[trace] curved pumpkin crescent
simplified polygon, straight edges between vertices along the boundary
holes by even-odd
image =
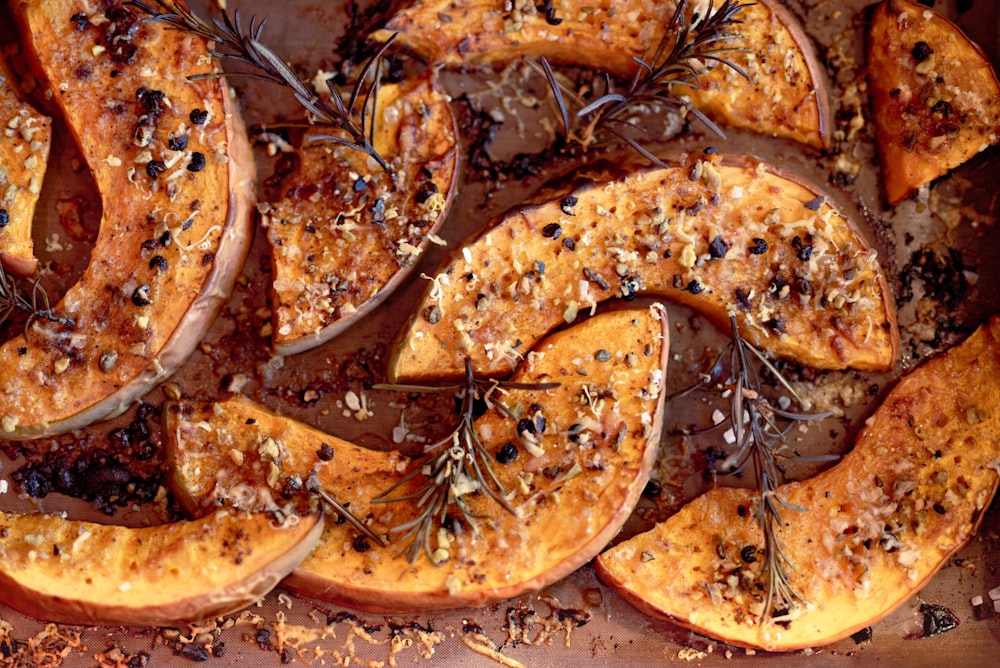
[[[23,100],[14,75],[4,55],[0,53],[0,116],[6,128],[0,138],[0,228],[0,262],[6,270],[24,276],[32,276],[37,266],[32,237],[32,222],[47,164],[52,135],[50,118],[40,114]]]
[[[859,234],[854,224],[814,187],[782,175],[775,167],[742,159],[700,160],[686,166],[651,169],[567,191],[547,202],[512,210],[496,225],[467,242],[438,273],[395,344],[389,369],[391,379],[410,380],[462,376],[465,355],[470,357],[478,374],[504,376],[541,335],[612,297],[648,294],[684,302],[727,328],[731,312],[738,315],[743,336],[759,348],[818,368],[884,370],[892,367],[899,347],[895,312],[876,253]]]
[[[422,551],[413,563],[407,561],[405,542],[399,539],[382,548],[354,541],[358,533],[331,513],[320,545],[282,585],[312,597],[372,612],[396,612],[479,606],[535,591],[569,574],[594,557],[621,528],[645,487],[657,451],[663,406],[662,384],[668,350],[666,319],[660,308],[609,312],[556,334],[540,344],[512,380],[526,383],[558,381],[563,385],[547,391],[507,389],[498,399],[545,416],[538,457],[520,449],[514,461],[492,465],[519,517],[512,516],[483,494],[466,494],[470,514],[480,520],[481,538],[459,520],[457,530],[434,534],[432,547],[446,544],[447,561],[435,567]],[[182,403],[168,406],[166,414],[166,446],[171,466],[171,486],[183,504],[196,514],[223,502],[268,506],[278,497],[288,476],[306,477],[314,470],[322,485],[376,533],[383,534],[415,517],[415,509],[407,502],[371,504],[373,498],[400,480],[411,462],[398,453],[367,450],[275,414],[243,397],[214,404]],[[490,457],[516,438],[516,425],[490,411],[477,420],[477,430]],[[414,490],[404,486],[392,494],[402,496]]]
[[[808,603],[794,606],[778,621],[761,621],[762,597],[767,585],[759,570],[763,559],[749,562],[741,556],[749,545],[761,550],[764,536],[748,510],[756,505],[752,490],[719,487],[692,501],[668,520],[602,554],[596,562],[599,577],[639,608],[729,643],[779,652],[812,647],[840,640],[886,616],[926,584],[948,559],[972,539],[998,487],[1000,412],[1000,317],[996,317],[962,344],[928,362],[903,378],[865,425],[853,449],[839,464],[812,479],[779,487],[777,494],[785,502],[805,508],[805,512],[784,511],[779,540],[794,569],[789,572],[789,583]]]
[[[875,10],[871,20],[868,38],[869,81],[874,117],[875,138],[881,157],[882,175],[887,203],[893,206],[920,186],[943,175],[992,145],[1000,143],[1000,84],[987,54],[946,17],[921,4],[900,0],[885,0]]]
[[[531,2],[524,9],[508,12],[495,0],[416,0],[388,21],[386,27],[372,35],[381,41],[398,32],[398,42],[432,63],[455,67],[506,65],[520,57],[544,57],[558,63],[594,68],[622,78],[632,78],[638,68],[634,58],[648,58],[663,36],[664,27],[677,6],[675,0],[623,0],[595,2],[591,0],[570,0],[558,4],[555,24]],[[823,80],[823,67],[813,46],[798,20],[776,0],[759,0],[740,9],[736,30],[743,39],[719,41],[720,48],[748,49],[723,55],[751,75],[750,83],[727,67],[718,66],[700,75],[700,88],[682,90],[694,106],[718,123],[752,130],[766,135],[787,138],[821,149],[829,143],[832,114]]]
[[[58,515],[0,513],[0,597],[4,604],[42,621],[75,624],[174,626],[232,613],[254,604],[278,584],[316,545],[323,527],[322,514],[296,515],[298,521],[279,527],[269,514],[219,510],[201,519],[150,527],[134,528],[68,520]]]
[[[135,13],[120,5],[88,18],[89,3],[78,0],[20,0],[12,3],[26,48],[47,80],[93,174],[104,205],[100,229],[87,270],[53,310],[57,316],[74,321],[72,327],[38,318],[28,332],[0,347],[0,437],[27,439],[68,431],[122,412],[136,399],[179,367],[190,354],[228,297],[248,251],[252,230],[255,166],[241,121],[231,103],[228,89],[220,79],[189,80],[188,76],[218,72],[202,40],[140,21]]]
[[[458,131],[449,101],[432,70],[420,77],[410,77],[398,84],[381,85],[372,118],[377,118],[374,148],[391,162],[392,175],[384,171],[362,152],[334,144],[304,141],[298,170],[284,183],[281,198],[262,209],[262,222],[268,229],[274,275],[272,287],[274,349],[283,356],[298,353],[323,344],[379,305],[409,275],[447,215],[458,184]]]

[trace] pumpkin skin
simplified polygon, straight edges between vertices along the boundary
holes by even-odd
[[[171,466],[171,488],[191,513],[200,513],[221,503],[269,507],[290,475],[304,480],[314,470],[322,487],[378,535],[390,535],[386,548],[360,538],[358,532],[331,512],[320,545],[282,585],[314,598],[370,612],[391,613],[482,606],[535,591],[562,578],[592,559],[622,527],[646,485],[657,452],[663,407],[662,381],[667,361],[668,343],[665,315],[658,309],[627,309],[600,315],[543,340],[511,380],[524,383],[561,382],[559,388],[544,390],[505,389],[502,398],[509,405],[538,406],[546,425],[539,438],[544,454],[532,454],[520,445],[513,461],[491,463],[518,516],[511,515],[481,492],[466,495],[470,514],[478,518],[480,536],[461,520],[448,541],[447,558],[436,566],[422,550],[411,564],[406,556],[408,541],[389,531],[417,516],[411,502],[372,503],[373,498],[401,480],[412,462],[398,453],[367,450],[276,414],[240,396],[218,403],[183,402],[166,408],[166,448]],[[489,410],[477,420],[478,431],[490,459],[516,437],[516,423]],[[390,496],[409,494],[416,485],[408,482]],[[430,537],[432,552],[442,545],[440,531]]]
[[[14,73],[0,53],[0,118],[6,126],[0,137],[0,213],[4,218],[0,229],[0,262],[6,270],[22,276],[31,276],[35,272],[38,262],[34,254],[32,235],[32,220],[41,189],[51,144],[51,119],[39,113],[23,99]]]
[[[143,528],[130,528],[69,520],[57,515],[0,513],[0,597],[4,604],[37,619],[71,624],[172,626],[220,616],[248,607],[265,595],[315,547],[323,526],[322,513],[304,513],[281,527],[266,513],[243,513],[224,508],[197,520]]]
[[[103,216],[88,268],[53,309],[56,315],[72,321],[73,327],[39,318],[25,335],[0,346],[0,436],[17,441],[65,432],[117,414],[182,365],[229,295],[246,256],[251,234],[256,169],[242,124],[221,79],[190,80],[188,76],[218,71],[203,40],[141,21],[136,13],[120,4],[88,17],[88,4],[80,0],[20,0],[12,4],[26,50],[78,142],[102,197]]]
[[[868,38],[869,79],[877,147],[880,153],[884,192],[888,205],[895,205],[919,187],[945,174],[987,148],[1000,142],[1000,83],[985,52],[948,19],[923,5],[903,0],[886,0],[876,8],[871,21]]]
[[[900,346],[895,308],[874,249],[867,243],[852,220],[834,206],[822,191],[762,162],[739,156],[697,158],[664,168],[645,169],[548,194],[549,200],[513,208],[496,224],[468,240],[437,272],[394,345],[388,375],[398,381],[461,377],[466,354],[479,374],[504,376],[541,335],[612,298],[644,294],[676,300],[695,308],[721,327],[729,328],[729,314],[736,314],[743,337],[767,352],[822,369],[888,370],[894,363]]]
[[[503,4],[487,0],[415,0],[372,36],[383,41],[398,32],[397,42],[433,64],[450,67],[505,66],[523,57],[544,57],[556,63],[593,68],[626,80],[634,76],[637,66],[633,58],[649,58],[662,37],[664,28],[677,6],[674,0],[621,0],[611,1],[572,0],[557,4],[558,24],[554,25],[531,3],[515,12],[505,12]],[[743,37],[719,42],[724,47],[748,48],[748,52],[724,54],[751,76],[750,82],[729,68],[714,64],[699,73],[700,87],[678,90],[699,110],[720,125],[747,129],[769,136],[790,139],[821,150],[829,144],[832,114],[824,82],[823,67],[811,42],[798,20],[777,0],[759,0],[740,9],[734,31]],[[697,3],[688,3],[689,16]]]
[[[920,590],[948,560],[974,537],[1000,482],[1000,317],[995,317],[963,343],[929,361],[903,377],[864,426],[852,450],[838,464],[813,478],[780,486],[776,494],[787,503],[805,508],[804,512],[785,510],[777,536],[794,569],[789,571],[789,583],[807,602],[793,605],[780,620],[761,620],[762,596],[767,586],[760,574],[763,534],[754,520],[755,492],[745,489],[717,488],[696,499],[658,526],[603,553],[595,562],[599,577],[639,609],[732,644],[772,651],[788,651],[832,643],[882,619]],[[754,563],[742,558],[747,546],[756,547]],[[738,569],[735,586],[728,579]]]

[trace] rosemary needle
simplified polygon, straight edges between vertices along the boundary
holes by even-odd
[[[10,276],[0,263],[0,324],[6,323],[12,314],[17,310],[28,315],[24,328],[25,338],[31,325],[36,320],[41,319],[60,324],[70,328],[75,328],[75,320],[59,316],[52,310],[49,300],[48,293],[37,278],[23,279],[29,284],[29,288],[25,289],[20,286],[18,280]]]
[[[819,420],[830,416],[830,412],[802,413],[785,410],[773,405],[762,393],[757,363],[766,369],[800,406],[806,407],[806,402],[768,359],[758,350],[741,337],[736,316],[730,316],[731,340],[698,385],[673,396],[681,396],[695,389],[719,382],[731,392],[729,422],[735,450],[715,467],[723,476],[741,473],[749,463],[756,479],[757,491],[754,519],[764,534],[764,567],[762,571],[767,587],[763,604],[764,616],[772,618],[795,602],[804,602],[787,577],[795,568],[781,546],[782,511],[807,512],[807,508],[786,503],[777,493],[783,477],[778,459],[790,457],[784,437],[795,422]],[[817,461],[833,460],[835,456],[815,458]]]
[[[687,19],[687,0],[679,0],[657,47],[645,58],[635,57],[636,69],[629,85],[620,92],[614,90],[611,77],[603,72],[604,94],[586,103],[571,91],[564,90],[547,60],[542,56],[539,64],[548,82],[568,136],[586,147],[593,143],[599,129],[608,132],[656,164],[664,164],[625,131],[632,126],[622,117],[641,105],[660,107],[684,107],[720,137],[726,137],[721,129],[675,90],[679,87],[699,88],[705,62],[711,62],[731,69],[749,82],[750,75],[726,56],[731,53],[745,52],[745,48],[722,44],[742,39],[742,35],[733,31],[742,22],[739,13],[750,5],[731,0],[726,0],[716,9],[710,1],[703,17],[696,14]],[[579,107],[571,115],[565,96],[570,96]],[[581,126],[574,127],[571,116]]]
[[[376,116],[373,112],[377,103],[381,66],[385,52],[393,42],[395,35],[386,40],[375,54],[366,61],[345,103],[332,78],[326,81],[331,91],[330,104],[312,92],[307,84],[300,79],[277,53],[260,40],[266,21],[251,17],[248,29],[244,31],[240,12],[237,8],[231,16],[223,9],[221,17],[206,21],[180,3],[164,0],[156,0],[156,7],[140,0],[134,0],[128,3],[147,15],[146,21],[163,24],[169,28],[196,35],[215,43],[209,51],[213,56],[248,66],[251,71],[191,77],[200,78],[219,76],[249,76],[289,88],[297,102],[312,116],[314,124],[344,131],[348,137],[331,134],[315,136],[311,140],[333,142],[359,151],[371,157],[387,172],[391,172],[389,164],[374,146]]]
[[[508,389],[548,390],[558,387],[560,383],[521,383],[475,378],[470,360],[466,358],[464,383],[437,387],[431,386],[396,384],[375,385],[375,389],[431,393],[454,392],[459,400],[458,425],[448,435],[424,448],[424,456],[418,459],[401,479],[374,499],[373,503],[412,502],[418,511],[414,519],[393,527],[389,532],[400,533],[410,540],[406,556],[412,564],[423,551],[432,563],[439,564],[448,559],[447,550],[431,548],[436,529],[445,526],[451,509],[457,510],[461,520],[479,536],[478,520],[485,519],[470,512],[466,496],[481,491],[508,513],[517,513],[507,500],[507,493],[491,466],[490,455],[481,441],[475,423],[478,406],[499,410],[504,417],[516,420],[515,412],[496,398],[498,392]],[[413,480],[419,481],[414,490],[397,496],[391,495]]]

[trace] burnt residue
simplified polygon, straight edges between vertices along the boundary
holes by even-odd
[[[926,296],[938,302],[949,311],[953,311],[967,299],[970,288],[966,272],[974,271],[974,267],[967,265],[961,251],[955,248],[947,248],[940,252],[927,248],[920,248],[912,254],[909,262],[903,269],[900,276],[901,282],[898,298],[900,304],[906,303],[912,300],[914,295],[913,286],[915,281],[920,281]]]
[[[909,635],[907,639],[927,638],[942,634],[953,630],[959,626],[959,620],[953,611],[943,606],[929,603],[920,603],[919,612],[922,617],[922,635]]]
[[[108,433],[103,444],[95,437],[53,450],[39,459],[30,461],[14,471],[10,477],[29,497],[42,498],[54,492],[85,500],[107,515],[114,515],[119,508],[153,501],[164,484],[164,476],[160,446],[151,422],[158,421],[158,408],[142,403],[131,423]]]

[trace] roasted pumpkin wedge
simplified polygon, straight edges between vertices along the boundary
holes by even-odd
[[[793,605],[782,617],[763,620],[761,614],[766,581],[761,572],[763,535],[753,516],[755,493],[744,489],[718,488],[700,497],[660,525],[603,553],[596,562],[599,577],[641,609],[732,644],[777,651],[813,647],[841,639],[884,617],[924,586],[950,557],[972,539],[996,491],[1000,462],[1000,325],[1000,316],[975,332],[966,342],[917,368],[902,379],[863,428],[852,451],[838,465],[807,481],[783,485],[777,492],[782,500],[807,510],[786,510],[778,533],[783,551],[790,560],[789,583],[806,602]]]
[[[25,276],[33,275],[37,266],[32,239],[32,220],[41,189],[51,143],[51,119],[39,113],[22,98],[16,77],[1,53],[0,56],[0,124],[4,128],[0,139],[0,262],[6,270]]]
[[[677,5],[675,0],[571,1],[554,4],[553,16],[532,2],[515,2],[512,11],[491,0],[417,0],[398,13],[374,37],[383,40],[398,32],[398,41],[433,64],[460,67],[507,64],[520,57],[544,57],[558,63],[595,68],[621,78],[632,78],[639,67],[633,58],[650,58],[663,36],[663,31]],[[737,38],[719,41],[720,48],[746,49],[724,55],[750,75],[750,83],[734,71],[709,60],[699,74],[700,88],[682,91],[699,110],[718,123],[791,139],[820,149],[828,144],[831,112],[822,78],[822,67],[814,48],[799,22],[776,0],[759,0],[740,9]],[[708,2],[689,2],[687,13],[706,12]]]
[[[671,298],[690,305],[727,328],[731,312],[739,317],[742,335],[759,348],[819,368],[889,369],[899,348],[895,313],[876,254],[846,216],[813,187],[789,178],[767,164],[712,158],[667,168],[647,169],[619,179],[582,186],[548,202],[510,211],[498,224],[466,243],[436,275],[395,346],[388,374],[399,381],[460,376],[466,355],[481,375],[505,375],[547,330],[569,322],[608,298],[648,294]]]
[[[111,3],[98,10],[83,0],[19,0],[10,3],[20,23],[23,44],[43,76],[79,144],[99,190],[103,207],[100,229],[85,273],[53,309],[60,322],[37,317],[27,333],[0,346],[0,438],[25,439],[71,430],[122,411],[136,398],[174,371],[188,356],[228,296],[249,248],[255,167],[239,116],[231,105],[228,89],[219,79],[189,80],[189,76],[218,72],[203,40],[143,22],[129,7]]]
[[[904,0],[886,0],[877,7],[871,21],[868,48],[869,76],[876,140],[880,155],[885,194],[888,203],[893,206],[920,186],[938,178],[1000,140],[1000,84],[987,55],[947,18],[921,4]]]
[[[311,596],[375,613],[478,606],[534,591],[569,574],[595,556],[625,522],[647,482],[658,444],[663,404],[661,387],[668,351],[666,321],[660,309],[632,309],[602,314],[544,340],[512,379],[524,383],[559,381],[559,388],[544,390],[507,389],[494,399],[526,410],[521,421],[537,424],[531,449],[517,446],[519,425],[490,410],[476,421],[477,431],[499,479],[517,516],[510,514],[481,491],[461,491],[470,515],[478,518],[480,536],[461,519],[429,536],[436,564],[421,550],[410,563],[405,539],[391,530],[417,518],[417,509],[408,502],[373,504],[372,499],[400,481],[413,463],[395,452],[373,452],[334,438],[239,398],[215,404],[183,403],[167,407],[166,446],[172,460],[172,488],[194,513],[225,502],[256,505],[268,499],[246,491],[270,488],[275,499],[292,476],[301,482],[311,473],[376,534],[393,536],[386,548],[377,547],[331,515],[320,545],[283,585]],[[418,484],[407,482],[391,496],[406,496]]]
[[[300,166],[283,187],[281,198],[262,209],[272,252],[274,279],[272,284],[274,347],[279,354],[294,354],[321,344],[376,307],[404,280],[445,218],[456,188],[458,155],[457,131],[447,98],[432,71],[423,76],[380,87],[373,116],[376,120],[375,150],[390,162],[391,174],[377,165],[369,156],[337,144],[305,140],[300,153]]]
[[[220,509],[199,520],[150,527],[132,528],[69,520],[57,515],[0,513],[0,597],[4,604],[36,619],[74,624],[114,624],[168,626],[220,616],[250,606],[276,586],[314,547],[323,528],[322,513],[287,515],[280,525],[269,514]]]

